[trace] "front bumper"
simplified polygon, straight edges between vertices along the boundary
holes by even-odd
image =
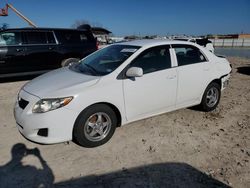
[[[24,108],[19,106],[18,99],[14,108],[14,114],[17,125],[17,127],[21,134],[29,140],[39,143],[47,144],[51,144],[56,143],[72,140],[72,135],[74,123],[78,115],[77,113],[71,110],[64,107],[51,111],[44,113],[32,113],[32,109],[35,103],[39,101],[40,98],[29,93],[23,90],[21,90],[18,98],[25,99],[23,100],[28,101],[28,105]],[[48,133],[46,136],[42,136],[37,133],[42,129],[47,129]]]

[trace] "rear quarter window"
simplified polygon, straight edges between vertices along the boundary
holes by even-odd
[[[88,42],[90,40],[90,36],[86,33],[82,31],[60,31],[58,32],[57,33],[58,37],[60,42],[65,44],[84,43]]]
[[[188,45],[172,45],[175,51],[178,63],[178,66],[181,66],[193,64],[197,63],[206,62],[207,60],[204,55],[203,55],[199,49],[194,46]]]

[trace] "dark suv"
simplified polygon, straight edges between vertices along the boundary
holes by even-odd
[[[9,29],[0,31],[0,77],[8,77],[24,75],[29,74],[36,74],[45,72],[52,69],[58,68],[62,66],[66,66],[73,62],[77,61],[82,58],[97,50],[97,45],[96,40],[93,35],[90,29],[63,29],[41,28],[23,28],[21,29]]]

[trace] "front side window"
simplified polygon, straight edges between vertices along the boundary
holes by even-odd
[[[171,60],[169,50],[169,46],[158,46],[160,47],[156,47],[148,49],[143,52],[132,62],[130,66],[133,67],[139,67],[143,69],[143,74],[145,74],[149,73],[166,69],[171,67]]]
[[[0,36],[0,46],[13,45],[20,45],[21,43],[21,37],[20,33],[16,32],[3,32],[5,33],[1,33]]]
[[[47,43],[47,39],[46,32],[28,31],[30,32],[26,32],[26,39],[28,44],[45,44]]]
[[[172,46],[175,50],[176,55],[178,63],[178,66],[182,66],[191,64],[203,62],[207,61],[205,57],[200,51],[199,49],[193,46],[189,45],[172,45]]]
[[[71,70],[84,73],[84,74],[88,74],[97,76],[106,75],[112,72],[118,67],[134,53],[140,48],[138,46],[124,45],[111,45],[92,54],[87,57],[75,65],[70,67]]]

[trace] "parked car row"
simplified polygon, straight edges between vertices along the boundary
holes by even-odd
[[[73,62],[77,61],[97,50],[97,45],[96,41],[90,29],[63,29],[41,28],[23,28],[21,29],[10,29],[4,30],[0,32],[0,77],[9,77],[22,75],[26,74],[35,74],[45,72],[62,66],[66,66]]]

